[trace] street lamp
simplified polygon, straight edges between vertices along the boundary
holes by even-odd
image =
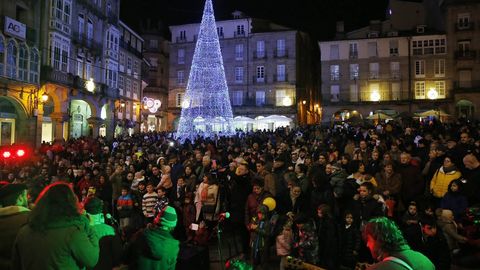
[[[44,92],[41,97],[42,102],[45,103],[48,101],[49,97],[47,93],[45,92]]]
[[[89,80],[85,82],[85,88],[88,90],[86,91],[93,92],[95,89],[95,84],[93,80],[93,78],[90,78]]]
[[[370,95],[370,97],[371,101],[378,102],[380,99],[381,98],[379,92],[377,91],[373,91]]]
[[[430,88],[428,92],[427,93],[427,97],[431,100],[435,101],[438,97],[439,95],[438,91],[434,88]],[[440,117],[440,109],[437,110],[437,107],[434,102],[434,110],[438,113],[438,117],[437,115],[439,121],[441,120]]]
[[[291,98],[287,96],[288,97],[284,97],[283,100],[283,105],[286,106],[291,106],[292,104],[292,100]]]

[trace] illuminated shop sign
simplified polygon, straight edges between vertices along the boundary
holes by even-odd
[[[150,111],[152,113],[156,113],[160,107],[161,105],[161,101],[157,99],[153,99],[148,97],[144,97],[143,100],[144,107]]]

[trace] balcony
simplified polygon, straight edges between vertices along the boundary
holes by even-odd
[[[74,77],[73,74],[60,71],[54,69],[50,66],[45,65],[41,67],[41,81],[44,82],[48,82],[61,84],[67,86],[73,86]]]
[[[253,81],[252,79],[253,84],[265,84],[267,82],[266,75],[263,77],[252,76],[252,77]]]
[[[368,75],[368,79],[371,80],[378,80],[380,79],[379,72],[377,71],[372,71],[374,72],[369,72]]]
[[[455,23],[455,31],[457,32],[466,31],[470,31],[474,30],[474,22],[470,22],[466,23]]]
[[[472,81],[454,81],[453,84],[453,88],[455,92],[480,92],[480,80],[474,80]]]
[[[476,57],[476,51],[470,50],[459,50],[455,51],[455,59],[460,60],[474,60]]]
[[[102,52],[103,44],[96,42],[92,38],[88,38],[85,33],[80,33],[76,31],[72,33],[72,43],[78,46],[79,47],[87,48],[94,56],[100,56]]]
[[[287,58],[289,57],[289,53],[287,49],[279,50],[275,49],[274,52],[274,57],[277,58]]]
[[[187,38],[184,36],[179,36],[181,37],[176,37],[176,43],[185,43],[187,42]]]
[[[286,82],[284,83],[288,82],[288,74],[284,73],[286,74],[273,74],[273,82],[280,82],[278,83]]]
[[[379,91],[378,94],[381,100],[377,101],[372,100],[372,91],[368,91],[362,92],[358,91],[357,93],[351,92],[347,89],[341,89],[339,94],[335,95],[331,95],[330,93],[322,93],[323,103],[326,105],[356,105],[383,104],[408,104],[412,102],[432,102],[426,96],[422,98],[415,98],[413,92],[409,93],[408,89],[401,90],[397,92],[393,92],[390,90]],[[445,98],[440,98],[437,100],[443,100],[451,98],[451,91],[447,90]]]
[[[120,47],[124,49],[133,54],[139,58],[142,58],[142,53],[140,52],[135,48],[128,43],[121,39],[120,42]]]
[[[267,54],[266,51],[254,51],[253,54],[253,58],[256,59],[265,59],[267,58]]]
[[[234,37],[237,38],[242,37],[246,37],[245,31],[234,31]]]
[[[358,59],[358,52],[356,51],[350,51],[349,54],[349,59],[355,60],[353,59]]]

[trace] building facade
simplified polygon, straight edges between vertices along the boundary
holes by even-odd
[[[144,79],[147,85],[143,90],[142,105],[142,122],[141,131],[167,131],[168,99],[169,65],[169,52],[170,42],[163,37],[161,25],[153,26],[148,23],[141,29],[141,37],[145,40],[144,53]]]
[[[234,19],[217,21],[217,32],[219,36],[227,84],[234,116],[235,127],[243,130],[264,129],[272,130],[281,126],[294,126],[300,124],[314,123],[320,119],[318,79],[316,79],[317,58],[313,56],[317,48],[308,35],[299,31],[276,25],[266,21],[245,17],[241,12],[233,12]],[[169,84],[168,107],[169,111],[168,120],[168,129],[176,129],[190,70],[200,24],[170,26],[172,37],[170,48]]]
[[[319,42],[321,54],[322,72],[323,122],[342,121],[354,116],[362,119],[380,110],[392,115],[407,112],[412,113],[441,107],[447,110],[446,106],[451,98],[452,78],[451,70],[445,69],[449,64],[449,59],[447,55],[447,38],[445,34],[432,32],[420,25],[414,32],[399,32],[388,28],[389,22],[372,21],[370,26],[345,34],[343,38],[331,41]]]
[[[480,2],[464,0],[460,1],[451,1],[444,1],[445,23],[446,32],[448,37],[448,52],[449,58],[452,64],[451,67],[453,75],[453,101],[451,105],[452,109],[458,117],[479,119],[480,115],[480,36]]]
[[[136,32],[120,21],[119,26],[120,35],[119,72],[118,84],[119,94],[119,98],[116,102],[115,108],[116,108],[114,117],[116,122],[115,135],[128,133],[130,136],[134,131],[140,131],[141,118],[140,120],[142,104],[141,105],[142,87],[142,66],[143,58],[142,54],[144,41]]]
[[[32,145],[37,134],[42,130],[41,121],[37,121],[37,116],[39,111],[51,109],[42,103],[42,90],[40,84],[40,60],[41,56],[40,37],[40,2],[31,0],[19,1],[7,0],[0,3],[0,83],[3,87],[0,99],[0,145],[9,145],[15,143],[28,144]]]

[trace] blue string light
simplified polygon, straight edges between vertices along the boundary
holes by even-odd
[[[192,140],[199,135],[205,137],[213,137],[216,135],[233,135],[234,133],[232,108],[230,102],[228,88],[226,80],[223,62],[212,3],[212,0],[206,0],[199,32],[188,81],[185,95],[181,105],[182,109],[178,127],[176,134],[176,138],[182,140],[188,139]]]

